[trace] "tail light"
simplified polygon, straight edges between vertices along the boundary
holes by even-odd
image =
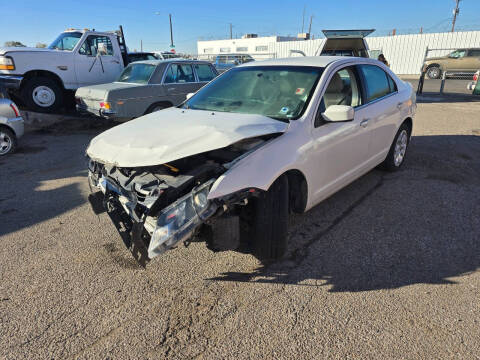
[[[11,103],[10,106],[13,110],[15,114],[16,117],[19,117],[20,115],[19,111],[17,107],[14,103]]]
[[[109,102],[100,102],[100,107],[106,109],[110,109],[111,107]]]
[[[479,77],[479,73],[477,73],[479,72],[475,73],[473,77],[473,81],[478,81]]]

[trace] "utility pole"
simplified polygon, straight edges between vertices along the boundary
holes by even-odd
[[[229,23],[230,31],[230,39],[234,38],[232,36],[232,23]]]
[[[141,52],[143,52],[143,40],[141,40]]]
[[[455,26],[457,15],[458,15],[460,10],[459,9],[459,4],[461,0],[455,0],[456,2],[456,6],[453,12],[453,13],[452,28],[451,32],[454,32]]]
[[[311,34],[311,29],[312,23],[313,15],[310,16],[310,21],[308,33]]]
[[[170,44],[171,49],[172,48],[174,48],[173,38],[172,23],[172,18],[171,14],[169,14],[170,28],[171,46]]]
[[[304,33],[304,25],[305,15],[306,5],[304,5],[303,13],[302,22],[302,29],[301,33]]]

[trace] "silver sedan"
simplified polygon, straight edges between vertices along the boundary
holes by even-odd
[[[2,156],[12,152],[16,149],[17,143],[17,139],[23,135],[24,131],[24,122],[17,107],[13,101],[5,98],[0,98],[0,156]]]

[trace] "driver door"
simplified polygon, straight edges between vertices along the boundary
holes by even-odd
[[[88,85],[106,83],[115,81],[119,75],[123,67],[120,55],[114,51],[111,40],[108,36],[98,35],[88,35],[76,54],[75,61],[75,69],[78,85],[79,87]],[[99,44],[105,44],[100,47]]]
[[[316,169],[312,175],[314,192],[313,197],[314,202],[318,202],[329,196],[364,173],[368,168],[368,152],[371,133],[368,124],[369,119],[363,104],[360,78],[355,67],[351,66],[336,71],[331,77],[328,85],[322,98],[316,114],[314,126],[312,133],[314,148],[312,152],[314,157],[312,164]],[[321,115],[330,105],[346,105],[351,106],[355,109],[354,120],[341,122],[329,122]]]

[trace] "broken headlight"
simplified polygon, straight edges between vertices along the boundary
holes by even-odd
[[[190,193],[179,199],[161,211],[158,217],[155,228],[152,234],[148,250],[149,257],[152,258],[162,253],[179,242],[186,240],[193,235],[194,230],[206,219],[215,213],[217,207],[206,199],[211,186],[215,180],[213,179],[193,189]]]

